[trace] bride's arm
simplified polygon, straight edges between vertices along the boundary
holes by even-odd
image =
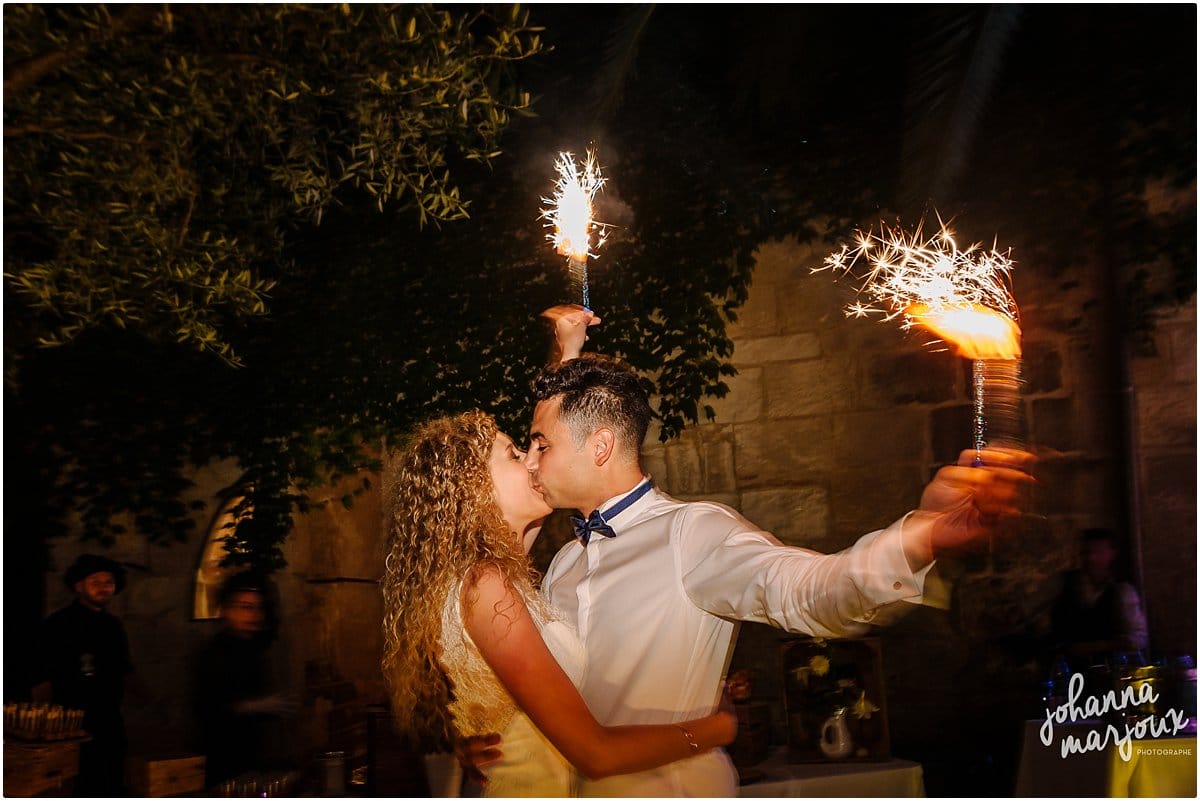
[[[725,711],[679,724],[612,726],[601,726],[546,646],[522,598],[495,568],[480,571],[473,586],[463,590],[463,618],[467,631],[494,672],[526,715],[576,769],[590,779],[651,769],[732,742],[736,734],[736,716]]]
[[[581,306],[565,304],[549,308],[540,315],[552,322],[554,335],[549,362],[552,365],[572,360],[581,354],[587,338],[587,328],[600,324],[601,319],[591,311]]]

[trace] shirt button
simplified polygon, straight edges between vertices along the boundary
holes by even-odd
[[[903,585],[901,581],[896,581],[893,585],[893,589],[898,591],[902,589]]]

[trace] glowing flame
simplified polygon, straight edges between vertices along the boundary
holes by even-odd
[[[880,234],[856,232],[856,248],[844,246],[812,272],[829,269],[859,279],[859,298],[846,307],[846,315],[858,317],[877,315],[884,321],[902,317],[904,328],[920,325],[958,348],[961,354],[969,358],[1019,358],[1021,353],[1018,309],[1008,285],[1013,264],[1005,252],[983,250],[977,243],[960,252],[950,232],[943,222],[937,234],[923,241],[920,227],[911,235],[882,225]],[[870,266],[855,273],[860,260]]]
[[[554,229],[546,238],[554,243],[557,252],[576,262],[585,262],[591,254],[591,235],[593,230],[601,231],[596,247],[604,244],[603,226],[593,222],[593,198],[606,182],[595,160],[594,153],[589,150],[582,168],[576,163],[571,153],[561,153],[555,165],[557,176],[553,198],[541,198],[548,206],[542,210],[541,218],[547,220],[546,226]]]
[[[979,306],[959,308],[949,307],[934,309],[921,304],[908,308],[906,314],[920,325],[946,341],[955,345],[962,356],[972,359],[1019,359],[1021,355],[1020,330],[1013,320],[988,308]]]

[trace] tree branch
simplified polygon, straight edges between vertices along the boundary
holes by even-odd
[[[70,140],[91,140],[102,139],[136,145],[142,144],[142,139],[132,139],[103,131],[75,131],[59,128],[48,127],[37,124],[29,124],[20,126],[5,126],[3,132],[4,139],[15,138],[29,135],[44,134],[56,136]]]
[[[4,71],[4,102],[11,103],[20,94],[35,85],[43,79],[83,59],[95,45],[129,32],[141,29],[151,22],[157,15],[157,6],[148,4],[132,4],[124,6],[125,12],[113,18],[111,27],[96,39],[85,36],[78,37],[75,41],[60,49],[48,52],[5,66]]]

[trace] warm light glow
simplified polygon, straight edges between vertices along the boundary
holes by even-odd
[[[592,151],[589,151],[581,168],[570,153],[561,153],[555,165],[557,176],[553,198],[541,198],[548,206],[542,210],[541,216],[554,231],[546,236],[555,246],[557,252],[573,261],[586,263],[587,257],[594,255],[591,251],[591,237],[593,230],[602,231],[595,247],[603,244],[602,227],[593,222],[593,199],[605,183]]]
[[[961,355],[970,359],[1019,359],[1021,355],[1020,330],[1012,319],[985,307],[973,307],[932,309],[921,304],[907,310],[907,315],[920,325],[956,347]]]
[[[955,244],[952,232],[943,223],[935,236],[924,241],[920,227],[911,235],[882,225],[880,234],[856,232],[857,245],[852,251],[848,245],[826,258],[823,267],[814,268],[814,272],[827,269],[853,276],[860,281],[859,297],[845,308],[847,316],[864,317],[877,314],[882,321],[902,317],[904,327],[921,326],[954,345],[968,358],[1019,358],[1021,353],[1018,310],[1008,285],[1012,263],[1007,254],[973,245],[961,252]],[[870,266],[855,272],[860,260]]]

